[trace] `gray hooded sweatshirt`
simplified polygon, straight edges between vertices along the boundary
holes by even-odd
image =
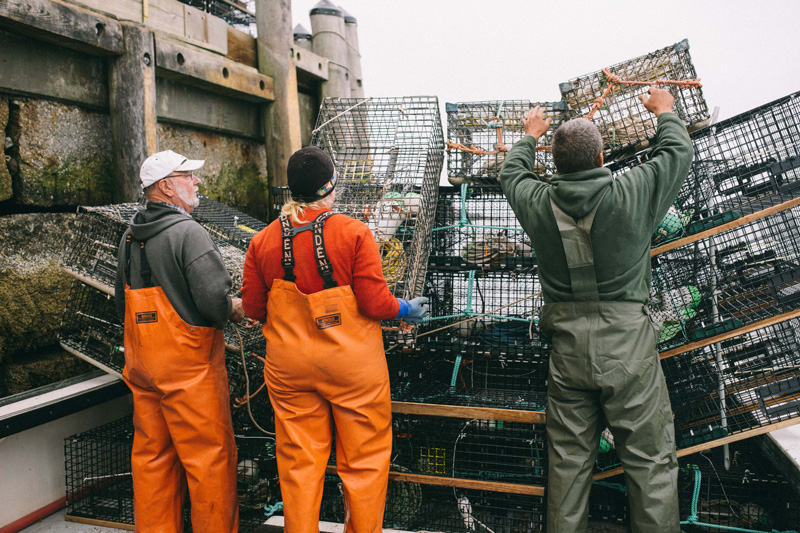
[[[161,202],[149,202],[147,208],[134,216],[120,243],[115,291],[117,313],[124,319],[125,307],[125,287],[128,283],[133,290],[144,287],[140,274],[140,257],[138,241],[146,241],[145,248],[152,275],[153,286],[160,286],[177,313],[187,324],[198,326],[224,328],[231,311],[230,293],[232,282],[218,249],[206,230],[180,209]],[[134,240],[131,250],[130,280],[125,279],[125,266],[127,259],[125,252],[125,240],[130,231]]]

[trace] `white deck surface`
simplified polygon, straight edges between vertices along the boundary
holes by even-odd
[[[71,522],[65,520],[65,509],[62,510],[22,530],[21,533],[124,533],[131,533],[125,530]]]

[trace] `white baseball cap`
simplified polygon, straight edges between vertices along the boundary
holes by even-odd
[[[140,179],[143,187],[147,187],[176,171],[194,171],[204,166],[205,160],[191,160],[171,150],[166,150],[152,155],[145,160],[140,169]]]

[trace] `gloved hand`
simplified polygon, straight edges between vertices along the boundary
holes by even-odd
[[[410,307],[409,312],[403,318],[407,323],[414,324],[419,324],[428,313],[428,297],[418,297],[410,300],[408,303]]]

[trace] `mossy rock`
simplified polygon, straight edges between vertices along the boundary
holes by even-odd
[[[230,164],[223,164],[217,177],[203,182],[199,188],[201,193],[215,200],[239,210],[262,221],[268,221],[270,211],[266,176],[260,173],[254,164],[247,163],[241,166]]]
[[[27,270],[23,268],[14,269],[8,268],[0,272],[0,300],[7,303],[0,308],[0,329],[4,332],[0,338],[0,364],[10,356],[28,352],[33,352],[41,348],[54,345],[57,341],[57,334],[72,279],[55,261]]]
[[[0,367],[0,397],[12,395],[30,390],[96,370],[94,366],[83,360],[58,348],[54,348],[15,358]]]

